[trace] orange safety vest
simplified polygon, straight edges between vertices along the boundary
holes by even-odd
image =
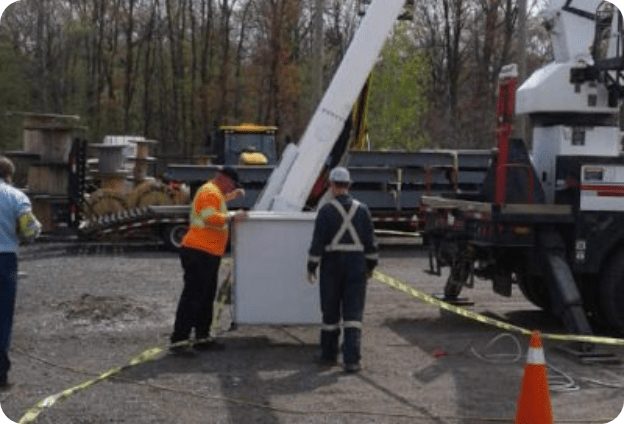
[[[189,230],[182,240],[181,246],[203,251],[216,256],[222,256],[225,252],[229,234],[228,231],[227,216],[228,212],[223,193],[213,182],[209,181],[198,190],[193,201],[190,213],[190,221]]]

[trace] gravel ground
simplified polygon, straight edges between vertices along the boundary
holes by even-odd
[[[364,370],[357,375],[345,374],[340,367],[321,368],[310,362],[318,347],[318,328],[311,326],[240,326],[232,330],[229,307],[224,308],[219,321],[219,334],[225,345],[224,351],[203,352],[191,358],[159,354],[154,360],[121,370],[112,377],[77,392],[41,412],[34,422],[74,424],[118,423],[448,423],[513,422],[525,362],[527,339],[430,307],[378,281],[369,282],[363,344]],[[132,357],[153,346],[166,346],[182,281],[178,255],[156,249],[89,249],[35,244],[22,250],[19,287],[12,353],[11,390],[0,393],[0,406],[8,418],[16,422],[41,399],[75,386],[112,368],[127,365]],[[624,399],[624,370],[622,364],[584,364],[559,349],[562,345],[545,341],[554,416],[557,422],[607,423],[619,415]],[[545,332],[562,332],[560,324],[516,295],[506,300],[491,293],[488,284],[481,284],[466,293],[476,304],[469,309]],[[396,245],[383,248],[380,270],[430,294],[441,291],[443,280],[423,272],[427,265],[426,255],[416,246]],[[621,349],[606,347],[618,359],[623,357]]]

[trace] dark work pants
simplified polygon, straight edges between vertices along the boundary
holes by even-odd
[[[323,327],[321,331],[321,347],[323,359],[332,360],[337,359],[340,331],[340,323],[342,318],[344,328],[343,347],[343,363],[359,363],[361,356],[361,324],[364,310],[367,284],[365,259],[362,253],[354,252],[333,252],[324,254],[321,261],[320,278],[320,292]]]
[[[209,337],[213,316],[213,308],[218,282],[218,275],[221,257],[195,250],[182,248],[180,252],[181,263],[184,271],[184,287],[178,303],[173,333],[170,341],[174,343],[189,339],[194,328],[195,338],[200,339]]]
[[[15,305],[17,282],[17,256],[13,253],[0,253],[0,379],[6,376],[10,367],[10,362],[8,352],[10,346]]]

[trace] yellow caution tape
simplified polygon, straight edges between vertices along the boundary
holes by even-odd
[[[150,361],[156,358],[164,349],[161,347],[152,347],[142,352],[138,355],[132,358],[127,366],[116,367],[112,368],[95,378],[83,382],[75,386],[47,397],[38,402],[35,406],[28,410],[18,422],[20,424],[25,424],[33,422],[44,410],[53,406],[58,402],[65,400],[80,391],[84,390],[113,376],[130,367]]]
[[[403,292],[428,304],[464,317],[486,324],[508,331],[519,333],[525,335],[530,335],[533,331],[485,316],[470,310],[450,304],[434,297],[426,294],[395,278],[389,276],[375,269],[373,276],[376,280],[384,283],[393,288]],[[561,341],[567,341],[598,344],[624,346],[624,339],[586,335],[552,334],[546,334],[542,334],[542,338]]]
[[[165,347],[156,346],[147,349],[135,356],[124,366],[111,368],[98,376],[92,379],[87,380],[77,385],[47,397],[38,402],[36,405],[28,410],[19,421],[18,424],[23,424],[32,423],[46,408],[50,408],[57,403],[67,399],[79,391],[85,390],[118,374],[124,370],[153,360],[165,350]],[[227,297],[225,294],[228,290],[225,290],[218,303],[214,326],[218,324],[224,303]],[[170,346],[191,346],[196,342],[188,340],[173,344]],[[231,283],[231,279],[229,275],[227,279],[224,283],[226,289]],[[224,264],[231,265],[231,260],[223,260]]]

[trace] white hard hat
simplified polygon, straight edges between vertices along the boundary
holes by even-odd
[[[333,169],[332,169],[329,175],[329,179],[331,182],[340,183],[347,183],[351,182],[350,177],[349,171],[346,168],[342,167],[337,167]]]

